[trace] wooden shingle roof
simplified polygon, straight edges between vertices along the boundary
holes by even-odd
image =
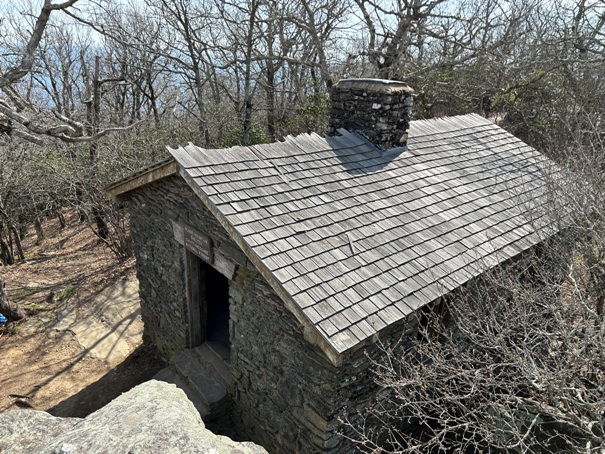
[[[169,150],[180,166],[180,172],[304,325],[314,331],[315,340],[333,360],[349,349],[499,263],[519,254],[554,232],[544,213],[546,184],[544,168],[549,162],[543,155],[477,114],[412,122],[407,149],[383,153],[358,134],[342,131],[342,136],[325,138],[314,134],[286,138],[285,142],[217,150],[202,149],[193,145]]]

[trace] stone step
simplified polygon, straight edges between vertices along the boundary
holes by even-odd
[[[156,380],[174,384],[180,389],[184,391],[187,397],[192,403],[199,413],[202,420],[206,420],[210,415],[210,410],[206,405],[199,397],[197,392],[193,390],[191,386],[179,375],[169,367],[166,367],[159,371],[153,378]]]
[[[206,347],[213,351],[224,363],[229,364],[230,358],[230,348],[221,342],[217,341],[208,341],[198,347]]]
[[[221,383],[228,393],[232,385],[232,376],[228,364],[224,359],[229,352],[228,348],[217,342],[208,342],[199,346],[194,349],[199,359],[200,363],[208,366],[208,368],[214,379]]]
[[[199,398],[209,410],[209,414],[206,419],[213,419],[221,417],[228,412],[229,397],[228,394],[228,387],[230,382],[226,383],[224,374],[217,371],[221,367],[220,360],[215,355],[211,356],[207,350],[202,349],[201,357],[195,348],[176,353],[170,360],[171,367],[182,379],[188,383]]]

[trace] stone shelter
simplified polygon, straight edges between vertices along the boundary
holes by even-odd
[[[413,91],[401,82],[367,79],[342,80],[334,86],[330,137],[307,133],[275,143],[217,150],[188,145],[169,150],[171,157],[109,187],[106,191],[128,205],[137,264],[146,340],[187,373],[201,375],[188,380],[229,399],[228,415],[253,440],[273,452],[347,452],[338,421],[342,411],[363,405],[374,391],[369,358],[378,351],[376,342],[412,335],[418,323],[417,312],[495,266],[518,255],[555,233],[542,209],[546,203],[548,159],[490,121],[475,114],[428,120],[408,121]],[[194,348],[203,365],[191,367],[192,357],[183,354]],[[222,381],[203,374],[210,366],[222,376]],[[207,351],[216,353],[211,361]],[[215,390],[223,383],[223,393]]]

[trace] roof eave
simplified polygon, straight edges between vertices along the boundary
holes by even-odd
[[[179,165],[173,157],[155,164],[109,186],[104,189],[112,198],[121,201],[128,198],[128,193],[143,186],[165,178],[177,174]]]

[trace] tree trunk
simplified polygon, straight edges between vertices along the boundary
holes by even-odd
[[[19,257],[20,261],[23,262],[25,261],[25,257],[20,237],[16,227],[12,224],[9,227],[12,233]]]
[[[76,182],[75,187],[75,192],[77,207],[78,219],[81,224],[87,220],[87,216],[86,212],[84,208],[83,185],[81,182]]]
[[[6,292],[6,287],[5,282],[0,275],[0,312],[9,319],[15,321],[20,320],[26,317],[24,310],[20,308],[16,305],[11,305],[8,300],[8,296]]]
[[[589,271],[591,280],[595,303],[595,308],[598,315],[603,319],[605,306],[605,268],[598,262],[591,266]]]
[[[5,265],[13,265],[14,263],[14,257],[10,248],[3,237],[2,236],[0,231],[0,258],[2,259],[2,263]]]
[[[109,230],[106,221],[105,222],[106,214],[104,208],[99,204],[95,203],[92,208],[93,217],[97,228],[97,234],[101,239],[106,240],[109,235]]]
[[[94,135],[99,131],[100,119],[100,110],[101,106],[100,102],[101,94],[100,65],[100,57],[96,55],[95,60],[94,74],[91,88],[92,94],[92,100],[87,106],[87,114],[89,134]],[[97,228],[96,233],[101,239],[105,240],[109,237],[109,232],[105,218],[106,214],[101,204],[93,200],[92,207],[92,215]],[[98,143],[95,139],[89,145],[90,163],[93,182],[97,180],[99,155]],[[96,191],[93,190],[95,195]]]
[[[157,105],[157,100],[153,84],[152,71],[151,64],[146,73],[146,81],[149,91],[149,99],[151,107],[153,114],[155,126],[158,127],[160,126],[160,118],[159,111]]]
[[[22,239],[27,235],[28,229],[28,223],[26,218],[22,213],[21,215],[20,213],[18,223],[19,221],[19,238]]]
[[[256,1],[252,1],[250,13],[250,20],[248,28],[246,47],[245,75],[244,82],[244,109],[243,132],[241,144],[245,146],[250,145],[250,134],[252,110],[253,105],[252,100],[252,83],[251,79],[252,61],[252,56],[254,41],[254,30],[258,4]]]
[[[36,244],[40,244],[45,238],[45,234],[42,225],[38,216],[37,215],[34,221],[34,227],[36,232],[37,238]]]
[[[63,229],[66,227],[66,222],[64,217],[60,209],[57,209],[56,212],[57,217],[60,224],[60,228]]]
[[[277,119],[275,103],[275,73],[273,61],[268,61],[267,66],[266,75],[267,79],[265,91],[267,106],[267,129],[271,140],[276,140],[277,130]]]
[[[91,135],[98,133],[100,121],[100,102],[101,92],[100,69],[100,57],[96,55],[91,91],[91,100],[87,104],[87,110],[88,132]],[[99,156],[98,144],[96,140],[92,140],[89,145],[90,164],[92,168],[92,173],[93,179],[96,178]]]

